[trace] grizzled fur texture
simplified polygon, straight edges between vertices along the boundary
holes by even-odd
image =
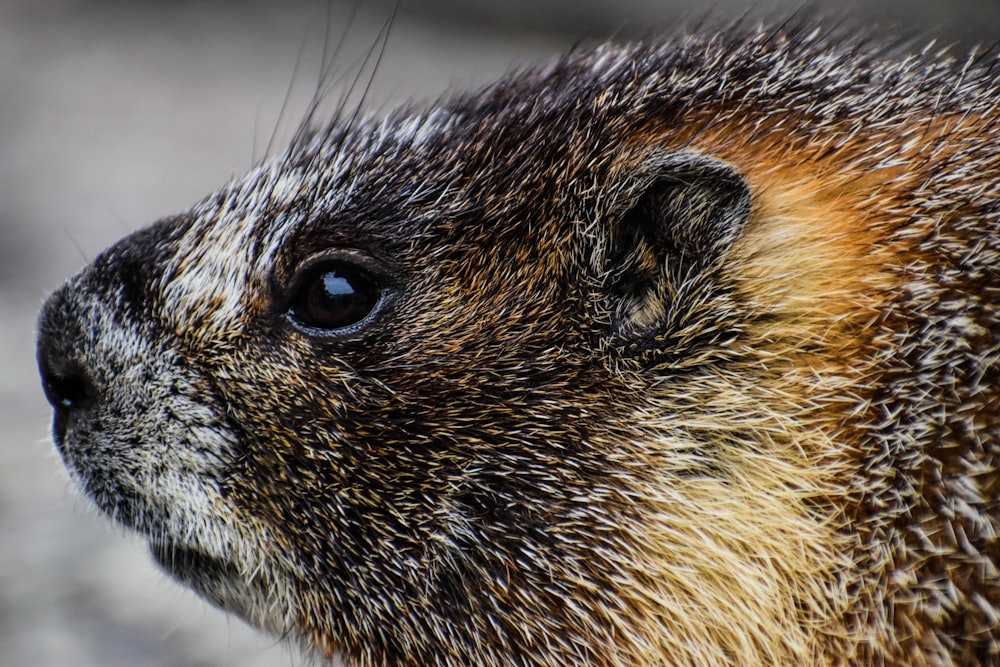
[[[430,108],[303,132],[290,148],[176,218],[166,219],[119,242],[52,296],[40,318],[39,359],[46,391],[55,408],[55,442],[74,477],[104,512],[145,536],[162,567],[214,603],[349,666],[1000,664],[1000,97],[996,56],[925,53],[901,58],[802,31],[731,31],[719,35],[597,48]],[[334,327],[308,319],[300,296],[336,268],[362,273],[378,295],[355,322]]]

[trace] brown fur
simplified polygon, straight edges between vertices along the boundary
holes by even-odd
[[[192,209],[121,242],[52,297],[40,320],[39,365],[56,413],[56,441],[68,465],[102,509],[145,534],[163,567],[215,603],[350,666],[835,664],[964,665],[1000,663],[1000,480],[1000,372],[1000,99],[992,54],[957,63],[943,53],[892,60],[869,47],[803,31],[733,32],[580,53],[423,112],[305,131],[288,151]],[[379,308],[354,328],[323,330],[296,322],[295,296],[329,257],[372,271],[383,288]]]

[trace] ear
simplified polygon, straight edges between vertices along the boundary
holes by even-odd
[[[654,156],[631,175],[614,213],[604,270],[604,289],[610,311],[613,337],[620,345],[637,350],[649,350],[651,346],[662,347],[692,325],[698,316],[713,317],[712,313],[701,313],[714,299],[721,287],[715,282],[730,249],[745,227],[751,211],[751,196],[745,180],[731,165],[700,153],[684,151]]]

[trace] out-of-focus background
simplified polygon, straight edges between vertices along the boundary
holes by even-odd
[[[181,210],[261,158],[273,133],[278,143],[289,137],[318,81],[323,41],[334,43],[349,24],[338,66],[350,73],[393,13],[393,4],[316,0],[285,2],[244,1],[0,0],[0,664],[12,667],[79,667],[225,665],[255,667],[303,664],[295,650],[258,635],[169,581],[152,566],[141,543],[101,520],[69,485],[47,433],[49,416],[34,370],[34,317],[45,295],[115,239],[168,213]],[[402,0],[366,104],[373,109],[484,83],[515,66],[543,62],[576,43],[611,36],[622,38],[698,23],[707,14],[698,0],[464,0]],[[813,3],[830,16],[896,41],[901,34],[919,46],[934,38],[961,51],[1000,39],[1000,3],[995,0],[869,0],[852,9]],[[746,12],[735,0],[714,0],[709,25]],[[800,8],[801,0],[789,0],[758,14],[783,17]],[[290,109],[278,120],[286,96]]]

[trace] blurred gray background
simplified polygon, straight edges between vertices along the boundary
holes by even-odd
[[[336,37],[351,16],[351,5],[333,1],[259,2],[0,0],[0,664],[13,667],[209,665],[275,666],[304,664],[295,650],[258,635],[169,581],[150,564],[142,544],[101,520],[69,485],[47,434],[49,415],[34,372],[34,315],[45,295],[115,239],[168,213],[181,210],[260,159],[273,131],[279,143],[289,137],[316,85],[326,25]],[[698,1],[612,0],[466,0],[402,0],[366,107],[378,110],[404,100],[432,98],[443,91],[482,84],[514,66],[543,62],[581,40],[631,36],[698,21],[707,11]],[[1000,0],[901,1],[878,0],[851,7],[813,3],[823,13],[887,36],[958,45],[958,51],[1000,39]],[[375,39],[394,6],[365,1],[351,23],[340,65],[347,72]],[[716,0],[710,13],[718,22],[748,11],[738,2]],[[764,10],[758,2],[751,15],[786,16],[803,4],[795,0]],[[278,113],[291,86],[289,110],[280,121]],[[303,55],[296,75],[292,77],[300,47]]]

